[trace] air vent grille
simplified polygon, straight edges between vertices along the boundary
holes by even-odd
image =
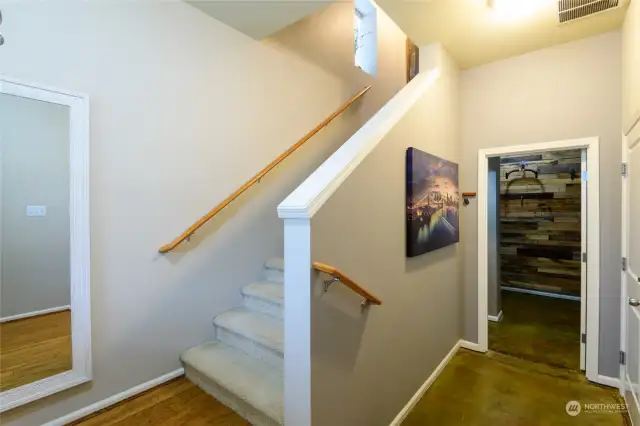
[[[619,4],[620,0],[558,0],[559,10],[559,22],[564,23],[598,13],[610,9],[617,7]]]

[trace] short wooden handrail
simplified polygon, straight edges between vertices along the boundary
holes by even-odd
[[[382,301],[357,284],[338,269],[332,266],[318,262],[313,262],[312,267],[316,270],[330,275],[337,281],[341,282],[350,289],[361,296],[365,299],[365,305],[368,304],[381,305]]]
[[[194,233],[197,230],[210,220],[248,189],[258,182],[269,172],[306,142],[361,97],[372,87],[369,85],[351,98],[337,110],[319,124],[286,151],[278,157],[242,186],[195,223],[179,236],[170,243],[160,247],[159,252],[166,253],[174,249],[183,242],[191,237]]]

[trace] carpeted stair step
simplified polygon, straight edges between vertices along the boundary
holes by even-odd
[[[203,344],[185,351],[181,357],[185,370],[186,377],[222,403],[228,406],[255,426],[279,426],[284,424],[283,403],[283,375],[281,370],[261,362],[240,350],[222,342],[216,341]]]
[[[249,284],[242,289],[242,293],[244,301],[244,306],[248,309],[276,317],[282,319],[284,315],[284,287],[282,283],[265,281]]]
[[[284,283],[284,258],[273,258],[264,263],[263,274],[265,280],[268,281]]]
[[[284,324],[282,320],[273,316],[251,310],[243,307],[230,310],[218,315],[214,320],[217,339],[248,354],[261,361],[274,367],[283,369],[284,347]]]

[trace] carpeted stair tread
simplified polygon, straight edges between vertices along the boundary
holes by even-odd
[[[272,419],[277,424],[284,424],[283,403],[283,377],[282,372],[259,361],[239,350],[220,342],[207,342],[184,352],[181,358],[184,363],[196,370],[207,378]]]
[[[280,305],[284,305],[284,286],[280,283],[265,281],[261,282],[256,282],[245,286],[242,290],[242,295],[258,298],[264,300]]]
[[[250,310],[246,308],[235,308],[218,315],[214,320],[214,324],[218,327],[223,328],[280,353],[284,353],[284,325],[282,320],[266,314]]]

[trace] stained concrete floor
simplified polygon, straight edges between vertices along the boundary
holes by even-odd
[[[405,420],[402,426],[450,426],[454,425],[475,426],[563,426],[567,425],[598,426],[626,426],[631,425],[625,415],[617,412],[587,412],[586,408],[575,417],[566,413],[566,404],[570,401],[578,401],[583,404],[622,404],[617,390],[588,383],[581,373],[504,355],[491,351],[487,355],[461,349],[455,356]]]
[[[580,302],[512,292],[508,291],[502,291],[502,304],[503,318],[501,322],[489,322],[489,349],[505,354],[528,360],[578,371],[580,367]]]

